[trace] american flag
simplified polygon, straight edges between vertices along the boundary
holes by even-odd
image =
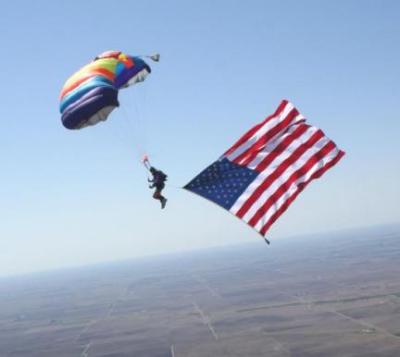
[[[312,180],[320,177],[343,157],[344,153],[319,129],[313,126],[306,124],[306,120],[290,102],[283,100],[275,112],[263,121],[252,128],[246,133],[218,159],[187,184],[184,188],[212,201],[226,209],[252,227],[264,237],[271,226],[288,207],[308,184]]]

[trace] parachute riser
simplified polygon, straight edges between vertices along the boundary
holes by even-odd
[[[148,158],[147,159],[147,155],[145,155],[145,156],[142,160],[142,162],[145,168],[149,171],[150,171],[151,165]]]

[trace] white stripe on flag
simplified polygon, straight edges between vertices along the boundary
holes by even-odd
[[[234,214],[236,214],[245,202],[250,198],[253,193],[264,181],[267,177],[271,175],[284,160],[288,159],[297,148],[309,140],[312,135],[316,133],[319,129],[315,127],[310,126],[310,128],[297,139],[292,142],[280,155],[276,157],[266,169],[264,169],[239,197],[231,208],[230,211]]]
[[[328,163],[336,158],[340,151],[337,147],[329,153],[329,154],[319,161],[303,176],[291,184],[290,188],[274,203],[257,223],[254,227],[256,230],[260,231],[273,215],[290,197],[298,191],[298,185],[305,182],[318,170],[322,168],[328,164]]]
[[[244,164],[249,161],[247,159],[254,160],[253,156],[257,157],[256,156],[260,153],[264,152],[264,148],[266,149],[267,144],[268,145],[274,145],[272,144],[278,140],[282,135],[292,127],[302,123],[306,119],[300,114],[294,117],[289,124],[285,126],[271,138],[265,142],[260,141],[262,145],[256,150],[253,148],[254,152],[249,152],[246,156],[239,161],[240,162],[236,161],[236,163],[240,164]],[[271,131],[277,127],[277,126],[273,127],[270,131]],[[265,136],[268,135],[268,131],[265,135]],[[249,168],[249,165],[245,165],[248,166]]]
[[[284,120],[288,115],[294,108],[293,104],[287,103],[283,111],[277,116],[266,122],[252,137],[237,148],[230,154],[226,157],[231,161],[232,161],[240,155],[247,150],[253,145],[264,135],[274,127]]]
[[[247,166],[251,169],[255,169],[258,165],[265,157],[276,149],[278,145],[294,132],[300,125],[304,125],[300,121],[305,119],[300,113],[295,120],[296,124],[292,124],[289,128],[285,128],[286,132],[280,132],[269,142],[265,146],[263,150],[259,152],[256,156]]]
[[[274,194],[277,189],[291,177],[293,173],[300,169],[308,160],[328,143],[331,141],[327,137],[323,137],[316,143],[311,147],[302,155],[291,165],[289,165],[287,169],[271,184],[253,204],[247,213],[244,215],[243,220],[247,222],[251,219],[260,207],[266,202],[268,198]]]

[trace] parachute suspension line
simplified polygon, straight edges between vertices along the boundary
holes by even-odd
[[[110,139],[114,142],[113,146],[123,148],[123,152],[126,152],[131,146],[132,141],[128,134],[129,130],[126,129],[126,122],[120,117],[110,119],[113,121],[117,121],[116,125],[112,125],[106,122],[105,125],[108,126],[108,132],[110,135]],[[115,117],[117,115],[122,116],[126,115],[125,108],[121,106],[117,108],[118,113],[115,113]]]
[[[142,86],[141,84],[133,87],[126,95],[127,107],[125,111],[130,109],[135,114],[129,116],[126,114],[125,120],[131,126],[130,131],[133,136],[132,142],[134,143],[138,158],[142,159],[142,157],[147,156],[148,148],[152,147],[151,136],[148,135],[148,129],[152,127],[151,118],[148,117],[147,109],[150,108],[147,106],[148,96],[147,89],[151,87],[151,81],[146,83]],[[160,58],[160,54],[158,53],[147,55],[136,55],[140,58],[148,58],[155,62],[159,62]],[[150,167],[145,166],[148,171]],[[150,166],[150,163],[147,159],[147,162]],[[144,165],[143,159],[142,161]]]
[[[147,88],[149,84],[147,82],[143,86],[140,82],[138,85],[130,86],[126,91],[124,90],[120,92],[121,106],[123,114],[123,118],[126,128],[125,136],[129,137],[130,144],[128,144],[131,149],[133,145],[138,161],[147,151],[148,142],[147,131],[148,124],[147,115]],[[148,58],[155,62],[160,61],[160,54],[155,53],[153,54],[135,56],[141,58]]]
[[[130,88],[131,90],[122,92],[125,98],[121,98],[123,102],[120,108],[125,128],[123,134],[129,142],[128,144],[129,152],[134,148],[136,159],[140,160],[143,155],[146,151],[146,124],[140,109],[139,106],[145,105],[145,103],[140,103],[144,100],[140,97],[144,95],[144,87],[139,91],[136,87]]]
[[[133,104],[135,109],[137,113],[137,119],[135,122],[137,125],[138,142],[140,142],[142,146],[141,155],[146,154],[149,145],[147,131],[148,126],[147,109],[148,108],[147,103],[147,92],[148,82],[140,91],[140,95],[138,94],[134,99],[132,91],[131,95]]]
[[[124,106],[121,106],[121,113],[123,125],[122,124],[120,130],[122,130],[121,136],[123,137],[125,143],[129,150],[129,152],[132,148],[132,146],[133,146],[137,156],[138,159],[143,152],[143,149],[140,144],[135,134],[138,131],[136,131],[132,122],[129,118],[130,115],[127,110]]]

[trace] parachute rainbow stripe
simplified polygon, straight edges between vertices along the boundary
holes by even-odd
[[[119,89],[135,84],[144,80],[151,71],[147,63],[140,58],[127,55],[119,51],[108,51],[99,55],[90,63],[79,70],[66,81],[62,89],[60,96],[60,110],[62,117],[62,122],[65,127],[69,129],[80,129],[104,121],[115,108],[119,106],[118,97],[118,93]]]

